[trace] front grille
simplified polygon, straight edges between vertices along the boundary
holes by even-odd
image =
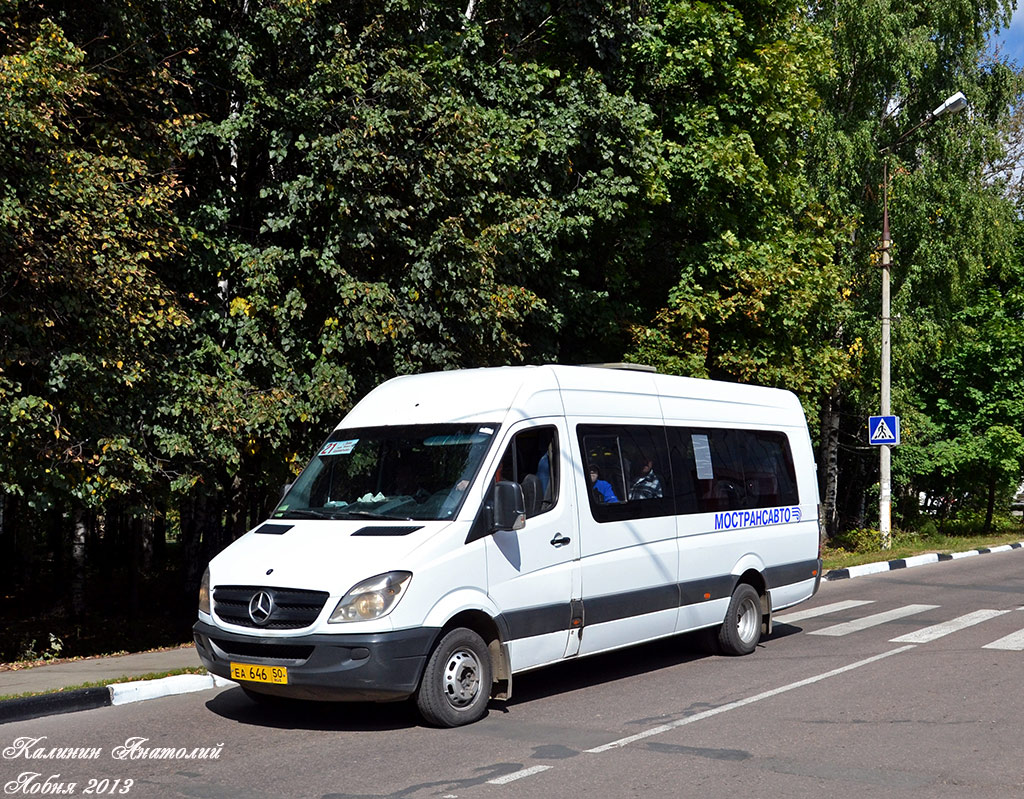
[[[285,643],[281,644],[255,643],[211,638],[210,640],[220,649],[231,656],[278,660],[291,660],[306,661],[313,652],[314,646],[293,645]]]
[[[329,596],[328,592],[257,586],[219,586],[213,591],[214,609],[217,616],[226,623],[250,628],[283,630],[303,628],[314,624]],[[274,607],[266,624],[256,624],[249,615],[249,604],[253,596],[263,591],[271,595]]]

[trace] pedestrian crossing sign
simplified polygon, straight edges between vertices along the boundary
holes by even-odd
[[[900,417],[892,415],[888,416],[869,416],[869,443],[873,445],[900,445]]]

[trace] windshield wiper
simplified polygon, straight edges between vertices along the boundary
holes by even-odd
[[[281,511],[274,514],[274,519],[288,518],[290,517],[335,520],[351,517],[379,520],[413,521],[412,517],[376,513],[371,511],[351,510],[340,508],[327,509],[323,508],[298,508]]]
[[[390,520],[413,521],[412,517],[404,516],[399,516],[387,514],[382,514],[371,511],[349,510],[343,512],[347,515],[361,518]]]
[[[285,518],[292,517],[322,519],[339,519],[338,513],[344,511],[330,511],[325,509],[305,508],[299,508],[284,510],[274,514],[274,518]]]

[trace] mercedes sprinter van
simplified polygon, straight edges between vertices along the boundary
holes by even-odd
[[[769,388],[667,376],[640,370],[548,365],[453,371],[398,377],[379,386],[356,405],[324,442],[268,519],[217,554],[204,577],[194,635],[201,660],[212,673],[237,681],[252,699],[398,700],[413,696],[423,718],[438,726],[454,726],[480,719],[490,698],[507,699],[517,672],[706,628],[723,654],[749,654],[771,630],[772,613],[812,597],[820,581],[818,498],[812,448],[802,408],[793,393]]]

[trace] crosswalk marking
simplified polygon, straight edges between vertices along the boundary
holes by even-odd
[[[1009,610],[1000,610],[982,609],[959,617],[946,622],[941,623],[891,639],[890,642],[907,643],[926,643],[1010,612]]]
[[[1013,633],[984,646],[983,648],[988,649],[1010,651],[1024,651],[1024,629]]]
[[[939,607],[938,605],[922,604],[912,604],[900,608],[871,615],[855,620],[835,625],[818,630],[810,631],[809,635],[838,636],[843,636]]]
[[[774,617],[774,622],[777,623],[789,624],[808,619],[837,612],[844,610],[869,604],[872,604],[873,600],[846,600],[806,610],[780,615]]]

